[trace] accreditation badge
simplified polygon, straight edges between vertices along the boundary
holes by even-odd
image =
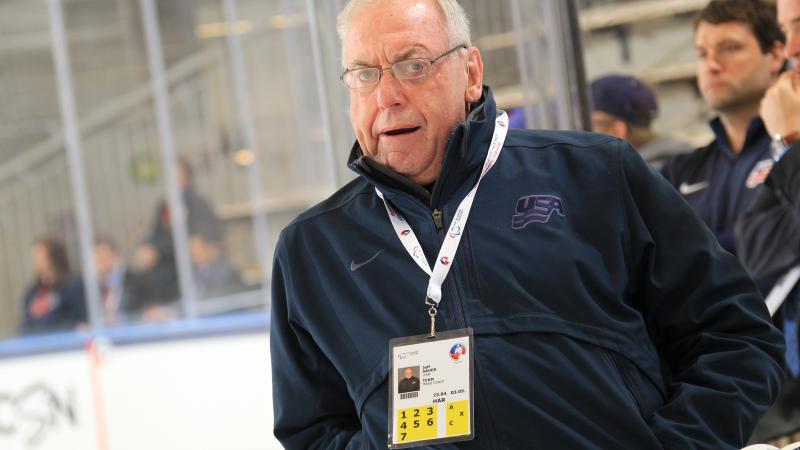
[[[388,448],[397,449],[474,439],[473,416],[474,391],[473,386],[474,349],[472,328],[440,332],[433,337],[426,335],[396,338],[390,341],[390,355],[392,366],[389,382],[389,419]]]

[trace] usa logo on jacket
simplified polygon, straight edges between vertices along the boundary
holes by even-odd
[[[563,203],[559,197],[552,195],[530,195],[519,199],[516,204],[515,213],[512,218],[512,229],[518,230],[523,228],[530,223],[547,223],[550,219],[554,212],[564,218],[565,214]]]
[[[750,173],[746,181],[746,187],[749,189],[753,189],[761,184],[763,184],[766,179],[771,171],[774,163],[773,159],[767,159],[761,161],[756,164]]]

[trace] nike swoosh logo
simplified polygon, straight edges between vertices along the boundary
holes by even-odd
[[[383,251],[383,249],[381,249],[374,255],[370,258],[364,261],[358,263],[354,260],[351,261],[350,268],[351,271],[356,271],[370,263],[380,255]]]
[[[690,184],[685,182],[679,186],[679,192],[683,195],[689,195],[700,191],[707,188],[709,184],[706,180],[702,182]]]

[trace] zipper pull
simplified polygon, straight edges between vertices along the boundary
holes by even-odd
[[[442,217],[441,213],[438,209],[434,209],[432,213],[432,216],[437,230],[441,230],[443,228]]]

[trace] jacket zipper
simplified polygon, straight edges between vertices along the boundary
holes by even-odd
[[[439,209],[435,209],[432,211],[432,215],[436,229],[437,230],[442,230],[443,228],[442,215],[440,210]],[[441,239],[444,236],[440,236]]]
[[[451,289],[452,293],[448,298],[452,305],[453,317],[457,328],[463,329],[467,327],[465,315],[463,311],[462,298],[463,298],[462,291],[468,287],[471,291],[476,284],[470,287],[468,278],[470,278],[474,264],[469,252],[462,248],[459,254],[461,271],[453,271],[446,281]],[[484,412],[486,417],[481,421],[485,428],[487,449],[495,450],[503,447],[500,443],[501,438],[496,434],[493,416],[487,401]],[[482,398],[488,399],[486,387],[481,380],[475,380],[475,389],[479,391]],[[465,233],[460,244],[461,245],[469,246],[468,237]],[[440,240],[444,240],[446,231],[436,233]],[[461,291],[458,286],[459,281],[463,282]],[[477,411],[476,416],[481,415]],[[477,421],[474,427],[478,427]]]

